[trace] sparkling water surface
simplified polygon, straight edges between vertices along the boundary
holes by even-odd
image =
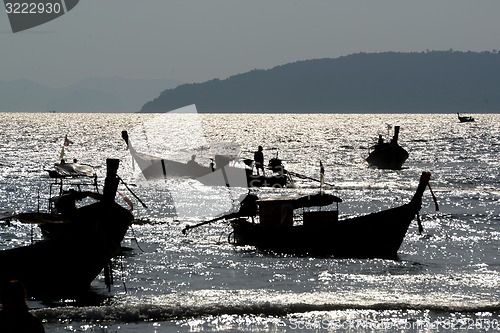
[[[415,114],[238,114],[176,115],[166,127],[165,116],[129,114],[2,113],[0,126],[0,210],[20,212],[46,209],[49,179],[46,170],[59,160],[65,134],[74,142],[65,149],[65,157],[95,166],[101,181],[105,175],[105,158],[120,158],[119,174],[148,207],[142,207],[122,185],[118,190],[133,200],[136,221],[124,240],[125,254],[115,261],[115,283],[110,293],[105,289],[102,275],[92,285],[93,302],[82,303],[74,300],[29,301],[34,313],[43,319],[47,332],[314,332],[327,331],[370,332],[379,330],[420,332],[439,331],[499,331],[500,302],[500,260],[499,256],[500,216],[500,114],[474,115],[476,123],[459,123],[455,115]],[[186,225],[207,220],[231,209],[246,189],[204,186],[192,180],[162,180],[147,182],[140,175],[138,167],[133,165],[121,135],[121,130],[129,130],[135,146],[152,153],[189,159],[180,147],[190,144],[209,145],[214,142],[235,143],[239,148],[240,156],[251,158],[258,145],[263,145],[266,160],[278,153],[288,170],[318,179],[320,159],[325,167],[326,190],[341,197],[340,216],[357,215],[397,206],[408,201],[413,194],[422,170],[432,172],[431,184],[441,209],[436,213],[429,191],[424,194],[421,214],[424,232],[419,236],[416,221],[411,224],[396,261],[300,257],[260,252],[250,247],[235,247],[227,242],[232,228],[222,221],[194,229],[186,236],[180,232]],[[399,141],[410,155],[402,171],[370,169],[364,160],[379,134],[387,135],[388,124],[401,126]],[[0,223],[0,249],[26,245],[41,237],[38,229],[14,222],[9,226]],[[260,195],[318,192],[319,183],[296,178],[295,188],[254,190]],[[181,128],[165,141],[161,131],[172,126]],[[209,161],[201,150],[197,158],[202,164]]]

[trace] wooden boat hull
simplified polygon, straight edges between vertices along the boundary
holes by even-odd
[[[169,177],[186,177],[195,178],[203,176],[211,172],[211,169],[197,164],[190,165],[176,161],[156,158],[151,156],[135,152],[132,156],[141,170],[145,178],[149,180],[154,179],[159,179]]]
[[[400,170],[403,164],[407,159],[409,155],[407,151],[398,144],[399,133],[400,127],[395,125],[394,129],[394,133],[393,137],[390,142],[385,142],[380,134],[377,144],[371,148],[373,148],[366,160],[370,166],[376,167],[380,169],[385,169]]]
[[[416,214],[416,210],[407,204],[396,208],[359,217],[346,219],[335,222],[312,225],[282,226],[269,226],[252,223],[243,219],[233,221],[234,238],[236,245],[250,245],[262,250],[267,250],[282,253],[305,255],[327,256],[357,258],[375,258],[396,259],[398,250],[402,243],[411,222]]]
[[[248,187],[273,187],[280,188],[285,187],[288,183],[288,179],[285,175],[281,176],[267,176],[249,175],[247,178],[248,183]]]
[[[120,253],[120,243],[133,219],[132,214],[116,203],[106,204],[100,202],[80,208],[76,219],[69,226],[64,225],[65,232],[59,232],[57,237],[53,237],[48,240],[43,240],[28,246],[0,251],[0,282],[13,279],[22,281],[30,296],[78,296],[88,291],[91,283],[108,263],[110,259]],[[43,224],[39,225],[43,228]]]
[[[370,165],[382,169],[400,170],[403,164],[409,156],[408,152],[403,148],[396,144],[391,144],[387,143],[382,146],[377,148],[369,154],[366,160]]]
[[[37,224],[48,238],[31,245],[0,251],[0,283],[9,280],[19,280],[25,285],[28,295],[51,298],[70,297],[79,297],[87,292],[91,283],[105,267],[109,267],[109,261],[121,251],[120,244],[133,220],[133,216],[131,212],[116,203],[114,199],[119,181],[116,172],[120,160],[112,159],[107,159],[107,173],[102,195],[90,192],[90,196],[99,201],[76,209],[74,201],[87,196],[88,192],[69,191],[57,197],[53,197],[57,203],[56,207],[61,210],[58,214],[28,213],[19,214],[18,221]]]
[[[410,224],[421,208],[422,196],[428,184],[431,174],[423,171],[415,194],[409,203],[398,207],[366,215],[338,220],[338,210],[310,211],[302,214],[302,224],[295,225],[291,213],[293,209],[304,207],[323,206],[331,203],[329,201],[340,202],[340,198],[320,194],[315,196],[309,196],[291,200],[287,198],[280,199],[272,198],[268,200],[254,200],[259,206],[259,223],[254,223],[255,216],[249,222],[249,218],[239,217],[231,220],[235,245],[250,245],[262,250],[303,255],[326,256],[357,258],[374,258],[397,259],[397,253],[404,239]],[[322,203],[325,199],[332,199]]]
[[[474,122],[474,118],[470,117],[459,117],[459,121],[462,122]]]
[[[183,163],[165,159],[141,153],[136,151],[128,140],[128,135],[125,130],[122,135],[126,142],[133,158],[139,166],[144,177],[148,180],[183,177],[195,179],[208,186],[252,187],[285,187],[289,182],[289,178],[286,174],[280,175],[264,176],[254,175],[251,168],[234,166],[229,165],[230,160],[226,158],[222,157],[223,162],[221,166],[213,170],[209,167],[204,166],[196,163]]]
[[[458,112],[457,115],[460,123],[461,122],[473,122],[476,120],[473,117],[469,116],[460,116],[460,115]]]

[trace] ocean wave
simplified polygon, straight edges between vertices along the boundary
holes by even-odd
[[[146,303],[83,307],[76,307],[70,306],[32,310],[37,316],[48,323],[75,322],[103,323],[110,322],[121,322],[125,323],[163,321],[203,317],[207,316],[238,315],[284,316],[296,313],[354,310],[365,310],[384,311],[391,310],[406,311],[410,310],[429,311],[440,313],[500,313],[500,303],[482,300],[465,302],[463,300],[438,302],[434,299],[428,299],[421,302],[414,300],[387,300],[383,301],[371,300],[343,300],[323,302],[312,301],[296,295],[288,295],[285,301],[277,299],[273,301],[268,295],[263,302],[255,301],[254,297],[243,300],[238,297],[232,303],[230,299],[219,302],[214,302],[198,299],[183,303],[182,301],[163,304]]]

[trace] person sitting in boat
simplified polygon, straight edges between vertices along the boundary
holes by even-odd
[[[51,213],[55,214],[59,214],[63,216],[68,218],[70,217],[74,217],[77,211],[76,201],[78,197],[78,192],[73,189],[69,189],[68,191],[64,191],[62,195],[50,198],[49,200],[53,205]]]
[[[384,140],[382,136],[383,135],[379,135],[378,142],[376,142],[380,145],[384,143]]]
[[[258,146],[258,152],[257,150],[254,154],[255,168],[256,166],[257,175],[259,175],[259,169],[262,170],[262,175],[266,175],[264,173],[264,161],[263,148],[262,146]]]
[[[281,159],[278,158],[278,153],[276,153],[276,157],[270,159],[268,163],[268,169],[272,170],[274,172],[278,173],[280,177],[283,177],[286,172],[284,168],[284,166]]]
[[[195,161],[196,155],[192,155],[190,160],[187,163],[187,165],[192,166],[196,166],[194,165],[198,166],[199,164]]]

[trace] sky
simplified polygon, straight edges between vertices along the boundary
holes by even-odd
[[[0,10],[0,80],[28,79],[54,87],[62,87],[89,77],[109,77],[116,76],[141,79],[175,79],[185,83],[202,82],[216,78],[222,79],[254,69],[267,69],[295,61],[323,58],[334,58],[360,52],[421,52],[427,50],[486,51],[500,50],[500,0],[263,0],[80,0],[77,6],[59,18],[23,32],[12,33],[6,12]]]

